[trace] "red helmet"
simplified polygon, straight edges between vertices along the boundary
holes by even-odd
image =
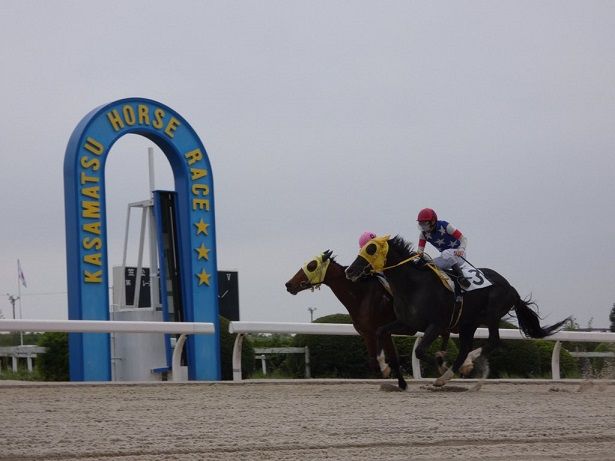
[[[429,208],[423,208],[419,213],[417,219],[418,222],[428,221],[434,223],[437,221],[437,215],[436,213],[433,209]]]

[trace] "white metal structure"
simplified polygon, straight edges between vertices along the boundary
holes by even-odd
[[[158,281],[157,275],[158,267],[156,240],[155,221],[153,210],[153,199],[128,204],[122,264],[119,271],[121,277],[116,281],[114,276],[114,283],[123,282],[123,275],[127,265],[127,249],[129,234],[131,211],[138,208],[142,209],[141,225],[140,232],[135,287],[135,291],[132,305],[127,305],[124,286],[119,287],[115,287],[120,295],[119,307],[139,307],[139,302],[142,272],[145,235],[147,228],[150,236],[148,244],[150,259],[150,299],[153,307],[160,307]]]
[[[241,354],[243,341],[243,337],[247,334],[270,333],[293,334],[319,334],[342,335],[359,335],[352,324],[335,324],[313,323],[262,322],[232,321],[229,324],[229,332],[232,334],[237,333],[235,340],[232,357],[233,377],[233,381],[241,381],[242,377],[241,362]]]
[[[286,334],[352,335],[359,335],[352,324],[295,323],[273,322],[255,322],[233,321],[229,324],[229,332],[238,334],[235,340],[233,355],[233,380],[238,381],[242,380],[241,361],[241,350],[243,338],[246,334],[271,333]],[[588,342],[615,342],[615,333],[603,332],[562,331],[543,339],[555,342],[551,360],[552,379],[560,380],[560,359],[561,341]],[[414,378],[421,378],[420,363],[416,357],[415,350],[423,334],[418,332],[412,355],[412,370]],[[519,330],[509,329],[500,329],[500,338],[508,340],[522,340],[527,339]],[[488,338],[488,330],[484,328],[478,328],[474,337],[478,339]],[[451,337],[458,337],[458,335],[451,335]]]
[[[33,345],[18,345],[20,346],[4,347],[0,347],[0,357],[10,357],[12,361],[12,371],[16,373],[18,370],[18,359],[22,358],[26,359],[28,373],[32,373],[33,369],[33,359],[36,359],[38,354],[43,354],[46,350],[46,348]],[[1,371],[1,364],[0,366],[0,373]]]
[[[12,320],[0,319],[0,331],[61,332],[88,333],[111,333],[115,332],[132,333],[158,333],[181,334],[174,349],[172,360],[172,373],[174,381],[182,380],[181,374],[176,372],[180,367],[180,361],[183,347],[188,334],[212,334],[216,331],[213,323],[197,322],[158,322],[124,321],[72,320]]]
[[[113,298],[110,311],[110,321],[163,322],[162,304],[160,299],[157,234],[152,195],[155,189],[154,178],[154,156],[153,147],[148,147],[149,192],[149,199],[128,204],[121,266],[113,267]],[[153,374],[151,370],[162,370],[167,368],[166,349],[166,341],[157,334],[145,334],[135,335],[118,332],[112,332],[111,339],[112,381],[155,381],[162,378],[161,374]],[[132,211],[141,208],[141,222],[134,282],[134,295],[130,304],[126,300],[128,246]],[[149,257],[149,277],[146,284],[142,284],[144,251],[144,247],[148,247]],[[149,305],[140,301],[142,285],[149,286]],[[174,368],[173,379],[187,372],[186,367]]]
[[[149,267],[150,271],[150,293],[151,307],[156,308],[161,308],[159,297],[159,291],[157,274],[158,270],[157,236],[156,232],[153,200],[151,197],[155,189],[155,182],[153,147],[148,147],[148,164],[150,195],[149,199],[128,204],[127,211],[125,232],[122,263],[120,272],[122,280],[116,282],[123,282],[123,276],[127,263],[128,244],[129,236],[131,211],[140,207],[142,211],[136,274],[135,291],[132,305],[126,306],[125,289],[123,285],[119,288],[120,299],[118,303],[120,308],[131,307],[139,307],[139,302],[141,282],[141,270],[143,266],[143,258],[146,230],[150,233],[148,242],[150,263]]]
[[[267,375],[266,362],[266,354],[304,354],[305,374],[305,378],[311,378],[309,348],[307,345],[304,347],[281,347],[259,348],[254,348],[254,354],[260,354],[254,357],[261,360],[262,371],[263,375]]]

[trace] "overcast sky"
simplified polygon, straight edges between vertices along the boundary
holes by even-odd
[[[13,316],[6,293],[17,294],[16,260],[20,258],[28,286],[21,289],[23,318],[67,319],[63,168],[66,144],[77,123],[93,108],[124,97],[143,96],[166,104],[184,116],[203,140],[211,161],[215,187],[218,268],[238,270],[242,320],[309,321],[308,307],[316,307],[315,317],[345,311],[327,287],[314,293],[286,294],[284,284],[308,258],[330,248],[342,264],[349,264],[358,252],[357,238],[362,231],[396,234],[417,242],[416,213],[429,206],[468,236],[468,259],[476,266],[493,268],[505,276],[523,297],[532,293],[547,324],[572,314],[582,326],[606,327],[615,296],[615,179],[615,2],[606,1],[444,1],[440,2],[282,1],[4,1],[0,2],[0,95],[0,188],[2,212],[0,231],[0,309],[6,318]],[[111,149],[106,172],[110,264],[121,265],[127,203],[148,198],[147,148],[153,145],[145,138],[128,134]],[[170,167],[157,148],[156,185],[162,189],[174,188]],[[129,262],[136,261],[136,243],[132,241]]]

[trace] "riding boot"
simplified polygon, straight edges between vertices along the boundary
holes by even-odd
[[[461,269],[459,265],[458,264],[454,264],[451,268],[457,278],[457,280],[459,284],[462,288],[467,289],[471,285],[470,281],[465,278]]]

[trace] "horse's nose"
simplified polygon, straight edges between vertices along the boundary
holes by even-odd
[[[285,285],[287,292],[293,295],[297,294],[299,290],[296,287],[292,282],[293,281],[290,281],[285,284]]]

